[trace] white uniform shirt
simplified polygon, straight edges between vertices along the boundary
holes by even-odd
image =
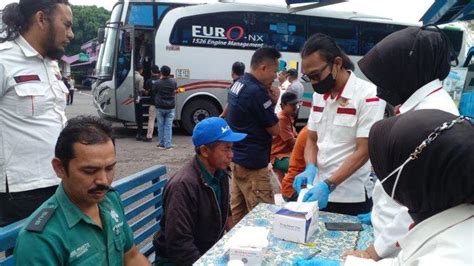
[[[297,96],[299,101],[301,101],[303,100],[304,88],[303,84],[298,80],[295,80],[288,86],[287,91],[295,93]]]
[[[291,83],[287,80],[284,80],[286,81],[282,83],[280,87],[279,85],[280,94],[279,97],[275,106],[275,109],[274,111],[277,115],[281,110],[282,112],[281,103],[281,98],[282,94],[286,92]]]
[[[65,115],[66,97],[68,90],[61,79],[57,62],[43,57],[20,36],[15,41],[0,43],[0,192],[6,192],[6,181],[8,181],[9,192],[18,192],[53,186],[59,184],[60,180],[52,169],[51,161],[54,156],[54,148],[59,134],[67,120]]]
[[[373,206],[371,218],[374,231],[374,247],[378,255],[383,258],[396,256],[400,249],[396,245],[398,240],[402,239],[408,232],[408,228],[413,222],[408,213],[408,209],[395,202],[384,190],[378,179],[375,184],[373,195],[374,206]],[[417,90],[400,108],[400,112],[403,113],[413,110],[428,109],[436,109],[451,113],[459,116],[459,112],[455,104],[447,92],[442,88],[442,84],[440,80],[436,79]]]
[[[371,127],[377,121],[382,119],[384,111],[385,105],[384,101],[376,97],[376,86],[359,78],[352,71],[348,80],[340,95],[332,100],[329,94],[321,95],[314,92],[312,109],[308,121],[308,130],[316,131],[318,136],[317,144],[318,148],[317,160],[317,164],[319,171],[318,178],[315,178],[314,183],[315,184],[332,176],[343,163],[356,149],[356,138],[367,138]],[[369,161],[342,183],[329,195],[329,202],[350,203],[363,202],[367,199],[365,190],[371,187],[371,182],[369,176],[371,168]]]
[[[393,265],[413,265],[422,266],[445,265],[468,266],[474,265],[474,204],[462,204],[437,214],[423,221],[410,230],[408,234],[400,241],[401,250],[396,258],[391,258],[383,259],[377,262],[369,259],[365,259],[349,256],[344,265],[349,266]]]

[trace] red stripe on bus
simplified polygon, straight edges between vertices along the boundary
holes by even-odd
[[[200,85],[208,84],[221,85],[229,86],[233,83],[226,81],[202,81],[200,82],[196,82],[182,85],[179,87],[184,87]]]

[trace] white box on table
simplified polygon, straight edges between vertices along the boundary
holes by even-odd
[[[247,226],[243,226],[236,231],[234,235],[230,238],[227,244],[227,248],[229,251],[229,260],[238,260],[242,261],[246,265],[259,265],[262,263],[264,254],[269,244],[268,240],[268,236],[269,230],[263,227]]]
[[[278,238],[288,241],[303,243],[307,243],[310,236],[314,234],[318,227],[319,210],[317,201],[315,202],[289,202],[275,214],[273,225],[273,235]]]

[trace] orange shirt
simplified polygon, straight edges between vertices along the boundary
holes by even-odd
[[[304,156],[304,152],[307,139],[307,126],[305,126],[299,133],[297,137],[295,145],[290,157],[288,173],[285,175],[281,183],[281,190],[282,194],[288,198],[292,196],[295,191],[292,186],[295,176],[300,173],[304,171],[306,164]]]
[[[280,159],[285,157],[289,157],[294,147],[295,141],[297,134],[293,126],[294,119],[290,116],[288,116],[281,111],[277,115],[279,121],[280,135],[273,137],[272,142],[270,161],[273,164],[276,158]]]

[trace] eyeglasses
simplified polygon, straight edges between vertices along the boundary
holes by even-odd
[[[319,81],[321,80],[321,75],[324,71],[330,64],[331,63],[327,63],[321,70],[316,70],[308,74],[304,74],[301,78],[301,80],[308,83],[312,81],[312,80]]]

